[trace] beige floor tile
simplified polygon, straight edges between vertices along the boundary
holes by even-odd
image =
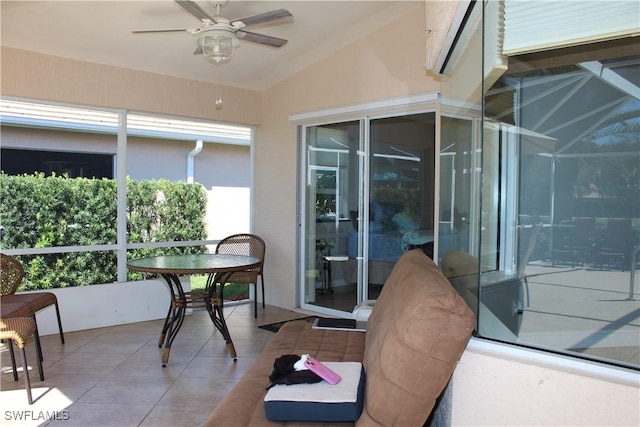
[[[184,427],[201,426],[209,417],[212,411],[210,407],[205,406],[199,407],[167,406],[157,405],[153,409],[140,425],[144,427]]]
[[[77,400],[79,403],[112,403],[133,404],[137,405],[142,404],[156,404],[175,381],[175,378],[166,377],[159,374],[159,377],[145,377],[133,376],[127,377],[110,375],[104,378],[94,387]]]
[[[234,342],[238,340],[265,340],[269,338],[273,333],[259,328],[256,326],[243,326],[239,327],[235,326],[229,326],[228,328],[232,339]]]
[[[45,370],[45,378],[48,373],[89,374],[107,375],[116,367],[126,360],[130,356],[123,354],[102,354],[75,352],[68,355],[62,359],[54,363]]]
[[[153,408],[152,404],[117,404],[75,403],[65,410],[69,418],[51,421],[48,426],[76,426],[87,427],[92,426],[109,427],[138,426]]]
[[[208,407],[212,411],[233,387],[237,381],[233,379],[220,379],[213,375],[197,378],[180,377],[169,389],[158,403],[158,405],[168,405],[188,407]]]
[[[213,376],[222,379],[240,379],[255,360],[255,358],[239,358],[234,363],[233,359],[226,357],[208,357],[198,356],[193,359],[181,374],[182,378],[188,377],[195,378],[209,377]]]
[[[118,354],[132,355],[149,341],[150,337],[141,338],[139,337],[121,336],[114,331],[109,334],[106,334],[96,338],[76,350],[76,353]]]
[[[65,354],[70,353],[87,344],[100,335],[92,334],[85,334],[81,332],[67,332],[65,335],[65,342],[63,345],[61,342],[58,335],[49,335],[41,337],[41,344],[46,350],[47,354],[56,353]]]
[[[45,371],[45,380],[44,384],[48,389],[47,394],[43,397],[48,399],[48,393],[55,391],[60,393],[71,401],[75,401],[89,390],[96,386],[104,376],[97,374],[66,374],[52,373]]]
[[[204,339],[190,339],[183,337],[178,336],[173,342],[171,346],[170,355],[175,356],[194,357],[198,354],[208,341]]]
[[[129,358],[113,370],[110,375],[120,377],[150,377],[177,378],[194,357],[189,356],[183,356],[172,354],[168,364],[163,368],[161,358],[162,352],[159,348],[154,354],[141,354],[137,353]]]

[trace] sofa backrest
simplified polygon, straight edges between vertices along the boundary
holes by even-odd
[[[446,386],[459,360],[474,329],[475,319],[472,312],[431,259],[417,248],[402,255],[385,284],[368,321],[363,362],[367,377],[364,409],[357,426],[422,426],[433,409],[436,400]]]

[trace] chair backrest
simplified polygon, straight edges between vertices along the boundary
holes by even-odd
[[[633,232],[632,223],[630,218],[609,218],[607,222],[607,228],[605,242],[605,246],[612,248],[623,248],[633,244]]]
[[[25,274],[22,264],[16,259],[8,255],[0,253],[0,275],[1,295],[10,295],[15,293],[20,285]]]
[[[596,226],[595,225],[595,218],[591,217],[576,217],[574,220],[574,225],[573,234],[574,244],[578,244],[582,246],[585,246],[593,242],[595,235]]]
[[[217,245],[215,253],[220,254],[242,255],[253,256],[260,259],[261,262],[259,266],[250,270],[255,276],[263,274],[264,262],[266,249],[266,245],[263,239],[256,235],[250,234],[236,234],[224,238]],[[233,274],[234,278],[237,274]]]

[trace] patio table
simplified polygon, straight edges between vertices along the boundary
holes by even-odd
[[[215,327],[222,333],[232,358],[237,361],[237,354],[224,318],[223,309],[223,298],[224,286],[231,275],[235,272],[244,271],[257,266],[262,262],[258,258],[250,256],[221,254],[196,254],[192,255],[180,255],[158,256],[127,261],[128,270],[159,274],[165,279],[171,294],[171,299],[169,308],[158,344],[159,348],[164,345],[162,357],[162,366],[165,367],[168,362],[172,343],[183,323],[187,308],[206,308]],[[185,292],[179,279],[179,275],[190,275],[192,274],[208,274],[204,296],[200,299],[193,299],[191,292]]]

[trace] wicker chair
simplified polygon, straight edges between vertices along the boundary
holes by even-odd
[[[4,318],[0,319],[0,339],[7,340],[9,349],[14,377],[16,381],[18,380],[17,369],[13,347],[13,342],[21,349],[24,381],[29,404],[33,404],[33,399],[31,389],[30,379],[25,349],[28,339],[35,335],[36,325],[34,321],[31,317],[12,317],[10,318]],[[36,356],[41,381],[44,379],[41,358]]]
[[[25,274],[22,264],[16,259],[10,256],[0,253],[0,284],[3,302],[9,303],[28,304],[35,313],[54,304],[56,312],[61,343],[65,342],[57,298],[54,293],[48,292],[15,293],[20,285]]]
[[[42,350],[35,315],[35,313],[29,305],[23,303],[7,302],[3,297],[0,301],[0,314],[2,319],[19,318],[26,317],[31,318],[35,326],[35,329],[33,333],[37,355],[39,361],[43,361]],[[41,371],[40,376],[40,380],[44,381],[44,377]],[[17,382],[17,374],[14,369],[14,378]]]
[[[218,254],[225,254],[253,256],[261,260],[260,266],[244,272],[233,273],[227,281],[229,283],[253,283],[255,287],[254,310],[254,317],[257,318],[257,291],[258,275],[261,279],[262,291],[262,307],[265,308],[265,301],[264,278],[263,274],[266,245],[263,239],[258,236],[251,234],[235,234],[222,239],[218,244],[215,252]]]

